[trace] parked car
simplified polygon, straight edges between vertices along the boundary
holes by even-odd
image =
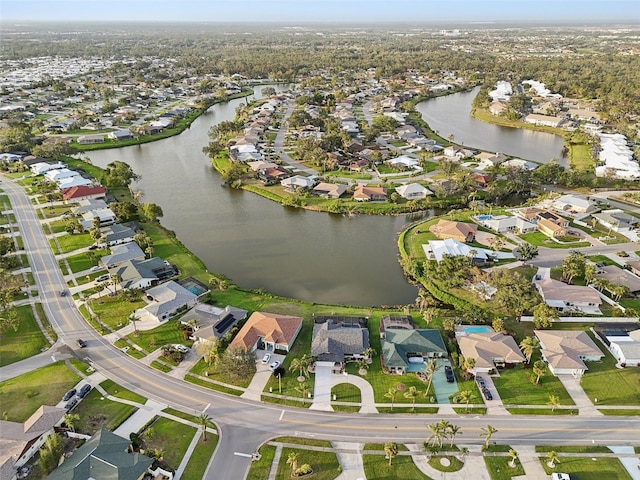
[[[447,366],[444,367],[445,374],[447,382],[452,383],[455,381],[455,377],[453,371],[451,367],[447,365]]]
[[[64,401],[68,401],[69,400],[76,395],[77,392],[75,388],[74,388],[65,393],[62,400]]]
[[[484,388],[486,385],[484,379],[481,377],[476,377],[476,383],[477,383],[479,387]]]
[[[73,398],[66,403],[64,407],[67,413],[69,412],[77,405],[78,401],[76,398]]]
[[[94,280],[97,282],[103,282],[108,280],[109,278],[109,274],[104,274],[99,276]]]
[[[271,356],[268,352],[267,354],[264,355],[262,359],[262,364],[268,364],[270,360]]]
[[[181,353],[184,354],[188,353],[190,349],[186,346],[181,344],[177,344],[173,345],[173,347],[176,350]]]
[[[94,250],[98,249],[98,246],[96,245],[92,245],[88,247],[88,250]]]
[[[92,386],[89,384],[84,384],[78,391],[76,397],[81,399],[85,397],[92,389]]]
[[[98,271],[102,269],[102,267],[98,265],[91,267],[90,270],[91,271],[93,272]]]
[[[553,474],[552,472],[552,480],[571,480],[571,478],[569,474],[565,473],[558,473],[554,472]]]
[[[493,398],[491,392],[486,388],[484,388],[483,387],[482,392],[486,400],[493,400]]]
[[[87,342],[81,339],[77,339],[79,340],[76,340],[77,345],[81,348],[85,348],[87,346]]]
[[[278,368],[280,365],[280,361],[274,361],[274,362],[270,364],[269,368],[271,369],[269,370],[274,370]]]

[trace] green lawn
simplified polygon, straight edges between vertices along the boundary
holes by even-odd
[[[245,480],[268,480],[269,475],[275,454],[276,448],[277,447],[265,444],[258,449],[258,451],[261,455],[260,460],[251,463],[249,471]]]
[[[422,473],[415,465],[411,456],[407,455],[397,456],[392,460],[392,465],[389,467],[389,462],[384,455],[363,455],[363,461],[364,469],[367,480],[395,480],[399,479],[406,480],[424,480],[429,478]]]
[[[507,456],[483,456],[484,460],[492,480],[511,480],[512,477],[524,475],[525,473],[522,466],[518,460],[516,462],[516,467],[512,468],[509,464],[511,458]]]
[[[27,305],[15,308],[19,321],[18,330],[9,329],[2,334],[0,344],[0,367],[5,366],[40,353],[43,348],[48,348],[49,344],[40,329],[35,319],[30,306]]]
[[[520,238],[529,243],[540,247],[553,248],[576,248],[581,247],[590,246],[590,242],[582,241],[576,241],[564,243],[559,243],[551,239],[542,233],[540,232],[534,232],[530,233],[518,235]]]
[[[298,453],[298,467],[304,464],[309,464],[313,469],[313,474],[312,478],[315,480],[332,480],[340,475],[338,458],[334,452],[323,452],[313,451],[283,447],[276,476],[276,480],[289,480],[291,477],[291,467],[286,464],[289,453]]]
[[[434,468],[440,471],[445,472],[455,472],[463,469],[464,463],[456,457],[452,455],[438,455],[429,459],[428,463]],[[443,458],[447,459],[449,463],[448,466],[444,466],[441,462]]]
[[[66,259],[72,272],[75,273],[82,271],[87,270],[96,265],[98,265],[98,261],[101,256],[107,255],[106,250],[96,250],[92,252],[95,256],[95,260],[92,260],[87,253],[82,253],[68,257]]]
[[[42,213],[45,218],[53,218],[70,212],[70,207],[67,205],[58,205],[60,206],[45,207],[38,210]]]
[[[500,377],[493,378],[494,383],[504,404],[509,405],[515,404],[524,405],[546,405],[549,401],[549,395],[554,395],[558,396],[562,405],[574,405],[573,401],[558,378],[548,373],[540,379],[540,383],[537,387],[527,377],[533,375],[532,370],[521,367],[516,368],[500,371]],[[535,361],[536,357],[531,360]]]
[[[162,417],[160,417],[149,427],[143,432],[147,449],[159,449],[164,451],[164,459],[168,466],[174,470],[178,468],[197,429],[194,427]],[[144,434],[152,427],[153,434],[150,439]]]
[[[589,446],[556,445],[555,445],[546,445],[542,446],[536,446],[534,451],[544,453],[552,451],[559,453],[611,453],[611,451],[608,447],[604,446],[597,446],[593,445]]]
[[[598,480],[607,479],[624,480],[632,478],[617,458],[603,457],[564,457],[560,456],[560,461],[553,470],[548,467],[544,458],[540,460],[545,471],[549,474],[556,472],[561,472],[570,474],[572,479],[575,478],[581,480]]]
[[[42,368],[0,383],[0,402],[3,412],[7,412],[8,421],[23,422],[27,419],[42,405],[56,405],[67,391],[78,383],[81,378],[67,368],[64,362],[60,361]]]
[[[116,330],[126,325],[129,321],[129,315],[136,310],[143,307],[147,304],[141,299],[131,302],[126,299],[119,296],[111,297],[105,295],[100,298],[91,300],[91,308],[95,314],[103,323]]]
[[[142,396],[132,392],[110,380],[104,380],[100,385],[108,394],[118,398],[128,400],[142,404],[146,403],[146,398]]]
[[[94,242],[89,233],[82,233],[84,234],[64,235],[56,238],[61,251],[60,253],[68,253],[78,249],[90,246]]]
[[[359,388],[354,385],[345,383],[344,383],[333,386],[331,392],[333,400],[335,394],[336,402],[351,402],[358,405],[361,401],[361,393]],[[358,412],[361,406],[357,405],[334,405],[333,406],[334,411],[347,412]]]
[[[199,479],[203,478],[207,467],[212,457],[218,442],[219,438],[218,436],[208,433],[206,442],[203,441],[202,436],[198,442],[191,456],[183,473],[182,478],[189,479]]]
[[[49,229],[50,229],[52,233],[58,233],[65,232],[66,230],[66,221],[64,220],[57,220],[48,223]]]
[[[75,426],[77,432],[92,435],[102,428],[112,431],[125,421],[128,417],[134,413],[137,409],[136,407],[104,398],[97,389],[93,389],[78,405],[73,412],[81,417]]]
[[[177,328],[180,323],[176,320],[170,320],[162,324],[152,330],[139,331],[137,337],[134,331],[126,337],[141,347],[149,353],[167,344],[184,344],[188,346],[192,345],[191,341],[185,340],[181,330]]]
[[[640,375],[637,368],[629,368],[619,369],[615,367],[616,361],[610,353],[605,349],[600,347],[605,356],[601,362],[587,362],[588,370],[582,378],[581,385],[585,392],[594,404],[597,397],[597,406],[616,405],[640,406]]]

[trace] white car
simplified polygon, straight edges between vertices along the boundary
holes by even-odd
[[[262,359],[262,364],[266,364],[269,363],[271,356],[271,355],[267,353],[267,354],[264,355]]]
[[[187,346],[179,344],[173,345],[173,347],[179,352],[184,354],[188,353],[190,349]]]
[[[90,271],[92,271],[93,272],[101,270],[102,268],[103,267],[97,265],[92,267],[91,266]]]
[[[552,480],[571,480],[570,475],[565,473],[552,473]]]
[[[275,361],[269,365],[269,369],[273,371],[277,369],[280,365],[281,364],[280,361]]]

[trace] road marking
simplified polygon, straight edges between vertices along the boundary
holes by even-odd
[[[279,418],[279,421],[282,421],[285,414],[285,410],[283,410],[282,409],[281,414]]]
[[[234,455],[244,457],[251,458],[252,456],[252,454],[250,454],[239,452],[234,452]]]

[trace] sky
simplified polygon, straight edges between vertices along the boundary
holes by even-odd
[[[283,24],[326,23],[343,24],[399,22],[418,23],[442,22],[465,24],[471,22],[583,23],[601,22],[620,23],[640,23],[640,0],[377,0],[130,0],[0,0],[0,22],[31,21],[118,21],[203,22],[229,22],[244,23],[265,22]]]

